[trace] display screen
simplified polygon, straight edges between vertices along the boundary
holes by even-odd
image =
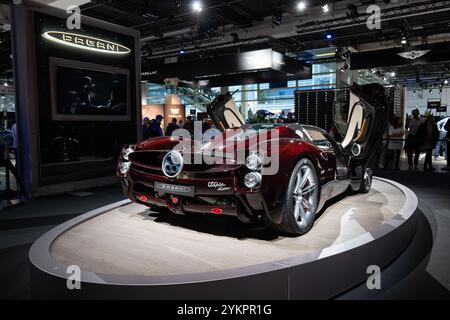
[[[57,103],[58,113],[62,114],[87,115],[126,115],[127,111],[127,76],[124,74],[118,74],[71,68],[72,67],[57,66]]]
[[[52,58],[51,63],[52,99],[52,108],[53,120],[72,121],[92,121],[129,120],[129,70],[112,67],[67,60]]]

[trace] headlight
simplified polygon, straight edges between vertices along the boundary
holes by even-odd
[[[263,164],[263,161],[262,156],[256,153],[252,153],[254,154],[250,154],[246,159],[246,167],[251,170],[253,171],[257,171],[261,169]]]
[[[261,174],[258,172],[249,172],[251,173],[247,173],[244,178],[244,182],[245,186],[252,189],[257,187],[260,185],[261,179]]]
[[[127,175],[128,171],[129,171],[131,163],[129,162],[120,162],[119,165],[119,170],[121,174],[126,175]]]
[[[133,146],[129,146],[124,149],[123,148],[122,155],[123,159],[127,161],[129,160],[129,155],[134,152],[135,148]]]

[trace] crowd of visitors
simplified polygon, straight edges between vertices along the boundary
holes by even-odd
[[[425,153],[425,157],[423,169],[432,171],[435,170],[432,164],[434,149],[434,159],[437,160],[442,153],[448,162],[448,150],[447,145],[450,138],[448,133],[450,122],[448,117],[436,121],[435,117],[429,112],[421,116],[419,110],[415,109],[410,116],[406,117],[406,122],[404,128],[401,122],[401,118],[397,117],[389,124],[384,139],[385,154],[383,164],[384,168],[389,168],[392,162],[395,170],[399,170],[399,163],[401,152],[403,149],[408,157],[408,170],[418,170],[419,158],[422,153]],[[445,169],[449,168],[448,164]]]

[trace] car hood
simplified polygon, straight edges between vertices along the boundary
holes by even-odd
[[[191,136],[191,140],[181,139],[174,137],[168,137],[168,136],[152,138],[136,144],[136,151],[168,151],[176,149],[180,150],[180,146],[184,144],[183,152],[189,152],[189,146],[194,150],[208,151],[217,150],[221,150],[226,153],[229,150],[236,150],[236,147],[248,149],[269,141],[287,138],[292,139],[301,139],[288,125],[277,125],[259,124],[253,125],[249,124],[238,128],[227,129],[220,132],[217,131],[213,139],[205,135],[200,139],[196,139]]]

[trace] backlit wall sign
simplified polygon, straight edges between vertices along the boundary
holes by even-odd
[[[109,54],[121,55],[130,53],[132,51],[130,49],[124,46],[110,41],[84,35],[66,32],[58,31],[47,31],[41,35],[46,39],[63,45],[77,48],[87,50],[99,52]]]

